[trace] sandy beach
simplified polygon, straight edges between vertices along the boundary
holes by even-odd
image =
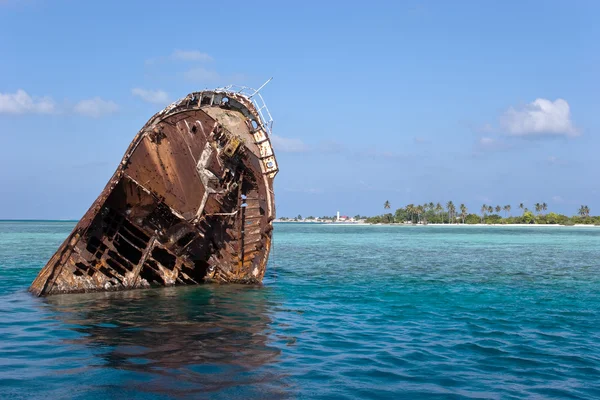
[[[390,224],[386,224],[380,223],[374,224],[362,222],[339,222],[305,221],[284,221],[276,220],[275,223],[296,224],[300,223],[336,226],[385,226],[408,227],[425,227],[429,226],[444,227],[530,227],[561,227],[570,228],[574,227],[581,228],[583,227],[588,228],[600,228],[600,225],[586,224],[565,225],[555,224],[478,224],[438,224],[434,223],[426,224],[402,224],[398,223]]]

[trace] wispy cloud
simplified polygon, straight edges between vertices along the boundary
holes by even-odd
[[[566,100],[560,98],[554,101],[538,98],[533,102],[517,108],[511,107],[501,116],[501,124],[508,134],[516,136],[563,136],[570,137],[579,136],[579,131],[572,125],[570,107]]]
[[[183,50],[177,49],[171,54],[170,58],[174,60],[184,61],[188,61],[207,62],[213,61],[213,58],[209,54],[201,52],[197,50]]]
[[[56,112],[57,110],[56,104],[52,98],[47,96],[39,97],[29,95],[26,91],[20,89],[13,93],[0,93],[0,113],[9,114],[51,114]]]
[[[168,94],[164,91],[160,90],[147,90],[139,88],[133,88],[132,91],[132,95],[138,97],[144,101],[149,103],[158,104],[164,104],[169,102],[169,98]]]
[[[184,73],[184,78],[191,82],[202,83],[213,83],[220,80],[222,78],[218,72],[201,67],[197,67],[189,70]]]
[[[197,50],[191,50],[175,49],[171,54],[154,58],[148,59],[144,62],[148,66],[154,66],[157,68],[167,67],[175,70],[178,76],[182,76],[185,80],[194,84],[218,85],[233,84],[242,84],[248,79],[244,74],[236,73],[230,73],[224,74],[216,70],[214,66],[208,64],[214,61],[213,57],[207,53]]]
[[[419,144],[428,144],[432,142],[428,139],[424,137],[418,137],[418,136],[413,138],[414,143]]]
[[[508,150],[512,148],[512,146],[504,141],[490,136],[483,136],[478,139],[475,145],[474,155],[476,156],[481,155],[485,152],[489,152],[498,151]]]
[[[51,96],[31,96],[25,91],[20,89],[13,93],[0,93],[0,114],[26,115],[27,114],[59,114],[64,116],[73,114],[73,113],[96,118],[116,112],[119,108],[117,104],[112,101],[104,100],[99,97],[78,101],[74,106],[65,102],[58,104]]]
[[[276,135],[271,135],[271,142],[273,146],[275,151],[293,153],[299,153],[308,151],[308,147],[302,140],[294,138],[287,138]]]
[[[489,149],[493,149],[497,148],[500,144],[501,142],[496,139],[489,137],[480,137],[478,141],[478,145],[480,148]]]
[[[90,117],[96,118],[117,112],[119,108],[117,104],[111,101],[104,100],[99,97],[94,97],[94,98],[83,100],[77,103],[74,107],[74,111],[79,114]]]

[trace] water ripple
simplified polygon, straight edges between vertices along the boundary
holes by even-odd
[[[302,225],[278,225],[264,287],[231,286],[180,287],[152,290],[34,298],[24,291],[43,264],[72,228],[73,223],[0,223],[0,398],[188,398],[433,398],[483,398],[494,399],[549,398],[600,399],[600,229],[349,227]]]

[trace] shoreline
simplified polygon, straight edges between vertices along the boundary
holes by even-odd
[[[312,224],[334,226],[386,226],[409,227],[425,227],[429,226],[442,227],[546,227],[585,228],[600,228],[600,225],[588,224],[560,225],[562,224],[480,224],[482,223],[474,224],[441,224],[437,223],[423,224],[412,224],[396,223],[390,224],[380,223],[374,224],[362,222],[333,222],[299,221],[274,221],[274,223],[291,224]]]

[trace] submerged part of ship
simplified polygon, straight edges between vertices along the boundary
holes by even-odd
[[[263,280],[270,249],[275,209],[273,183],[278,168],[269,137],[272,121],[270,114],[259,94],[243,89],[239,91],[228,88],[192,93],[153,116],[132,141],[116,171],[102,192],[38,275],[29,289],[36,296],[96,291],[108,291],[209,282],[234,283],[259,283]]]

